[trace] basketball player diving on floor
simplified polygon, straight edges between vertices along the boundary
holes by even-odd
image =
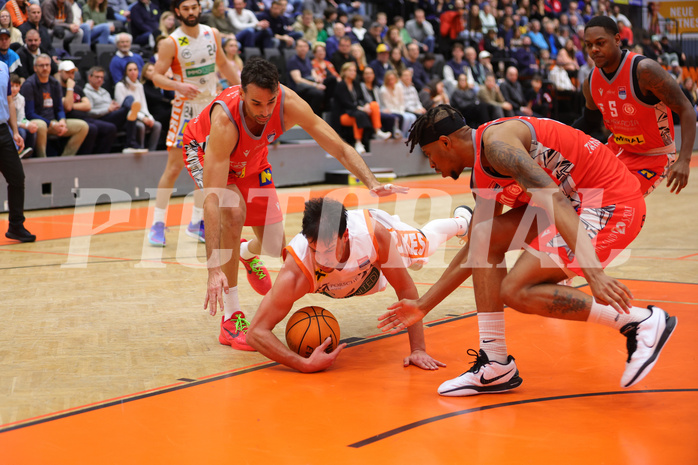
[[[371,209],[347,211],[341,203],[332,199],[316,198],[306,202],[301,233],[295,236],[284,250],[284,263],[270,292],[265,295],[247,333],[247,343],[272,360],[302,372],[317,372],[330,367],[346,344],[341,344],[331,353],[325,352],[332,340],[328,337],[307,359],[288,349],[271,331],[288,313],[297,300],[309,293],[318,293],[337,299],[373,294],[384,290],[389,282],[399,298],[418,298],[417,289],[406,268],[420,269],[440,245],[455,236],[464,237],[467,233],[472,212],[466,207],[457,207],[453,218],[432,220],[420,230],[401,222],[399,218],[380,210]],[[435,370],[446,365],[427,355],[422,323],[420,322],[409,327],[410,354],[404,359],[404,366],[414,365],[425,370]]]

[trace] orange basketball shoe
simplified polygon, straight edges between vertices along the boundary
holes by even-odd
[[[258,256],[254,256],[251,260],[246,260],[240,257],[240,261],[244,264],[247,274],[248,281],[254,290],[261,295],[266,295],[270,290],[272,286],[272,282],[269,276],[269,274],[262,260]],[[248,241],[245,239],[241,239],[241,244]]]
[[[223,315],[221,326],[221,331],[219,337],[219,342],[224,345],[229,345],[234,349],[248,351],[254,351],[256,350],[246,343],[246,335],[249,324],[245,318],[243,312],[239,311],[234,313],[232,317],[226,321],[222,321],[225,317]]]

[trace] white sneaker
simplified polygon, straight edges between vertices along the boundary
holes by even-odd
[[[462,237],[466,236],[468,231],[471,220],[472,220],[473,212],[471,208],[462,204],[454,209],[454,217],[458,217],[464,219],[468,222],[468,226],[465,233],[456,237]]]
[[[651,370],[655,364],[665,344],[673,333],[677,323],[677,317],[671,317],[661,308],[651,305],[647,307],[652,313],[649,317],[640,322],[629,323],[622,327],[620,331],[627,339],[628,358],[626,363],[626,367],[621,379],[621,386],[627,388],[642,380]]]
[[[379,129],[375,131],[375,133],[378,139],[382,140],[386,140],[392,137],[392,134],[388,132],[385,132]]]
[[[468,396],[483,393],[501,393],[518,387],[523,381],[519,374],[513,356],[509,356],[506,364],[491,362],[485,352],[481,349],[479,353],[472,349],[468,349],[467,353],[477,358],[470,369],[456,378],[442,383],[438,389],[438,393],[443,396]]]
[[[361,154],[366,153],[366,150],[363,144],[359,141],[357,141],[354,147],[358,154]]]

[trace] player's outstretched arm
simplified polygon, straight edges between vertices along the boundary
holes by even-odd
[[[425,370],[435,370],[446,365],[430,356],[426,351],[426,345],[424,335],[423,325],[420,319],[407,327],[410,346],[410,354],[403,359],[404,366],[414,365]],[[411,277],[404,266],[396,266],[382,266],[381,269],[387,280],[394,289],[399,299],[418,299],[418,292]],[[391,257],[399,257],[397,246],[384,226],[376,224],[374,230],[377,239],[379,260],[380,265],[387,264]]]
[[[341,344],[330,354],[325,353],[328,341],[317,347],[311,356],[307,359],[297,354],[284,345],[272,332],[274,328],[288,314],[294,303],[310,291],[309,282],[289,253],[282,268],[270,291],[264,297],[247,333],[247,342],[260,353],[272,360],[301,372],[307,373],[321,371],[330,367],[346,344]]]
[[[690,163],[696,132],[696,116],[688,98],[684,95],[675,79],[656,62],[648,58],[639,62],[637,71],[640,88],[643,93],[651,92],[672,110],[679,115],[682,140],[678,159],[671,167],[667,176],[667,185],[672,193],[678,193],[687,185],[690,172]]]
[[[355,150],[342,140],[338,134],[321,118],[313,113],[309,105],[292,90],[285,88],[286,96],[284,111],[285,117],[285,124],[287,128],[299,125],[328,153],[335,157],[339,162],[366,185],[375,195],[382,196],[407,192],[408,188],[398,186],[390,184],[382,185],[375,177],[360,155]]]

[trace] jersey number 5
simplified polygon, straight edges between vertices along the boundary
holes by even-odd
[[[608,104],[611,114],[612,117],[617,117],[618,115],[618,113],[616,107],[616,102],[614,101],[609,101]]]

